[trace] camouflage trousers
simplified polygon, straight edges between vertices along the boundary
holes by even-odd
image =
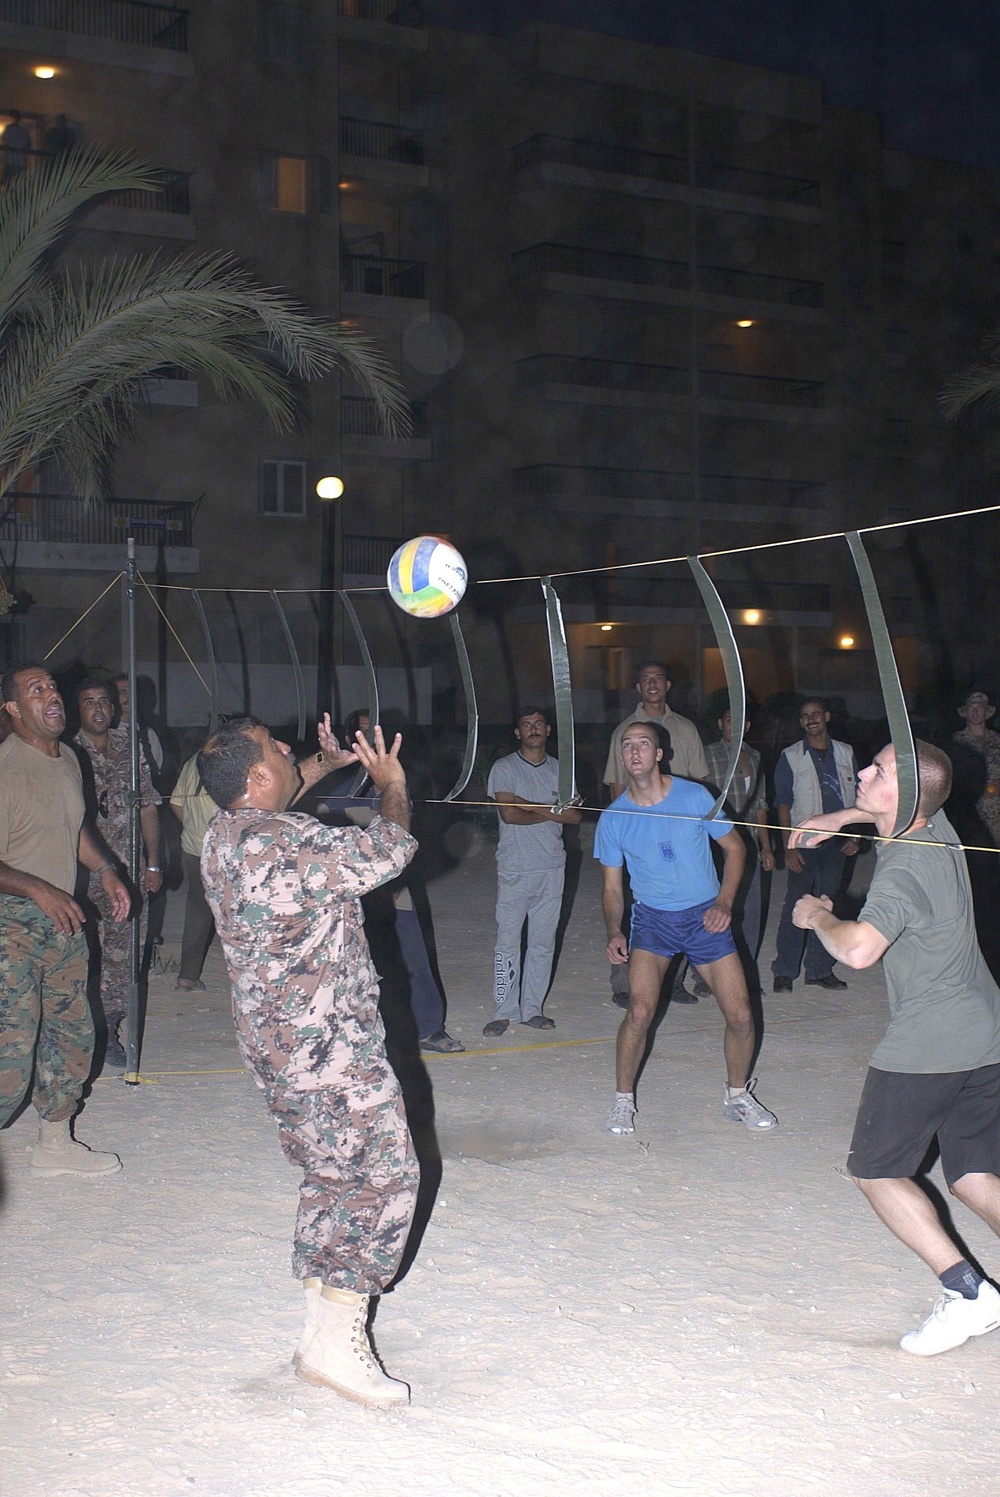
[[[87,999],[88,952],[84,935],[62,934],[30,899],[0,895],[0,1127],[7,1125],[33,1081],[32,1101],[44,1120],[56,1122],[73,1116],[91,1068],[96,1036]]]
[[[89,897],[99,914],[98,933],[100,945],[100,997],[109,1035],[113,1035],[127,1014],[131,979],[132,920],[127,920],[119,925],[112,917],[110,900],[98,878],[91,877],[88,891]],[[147,926],[147,902],[143,899],[140,917],[140,959],[144,950]]]
[[[391,1281],[403,1254],[416,1200],[419,1170],[409,1134],[399,1085],[387,1062],[381,1061],[365,1071],[345,1075],[340,1085],[313,1092],[288,1090],[261,1076],[268,1106],[277,1124],[281,1146],[289,1162],[303,1170],[292,1257],[293,1272],[298,1278],[319,1277],[323,1283],[375,1296]]]

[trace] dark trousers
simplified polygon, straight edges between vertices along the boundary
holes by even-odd
[[[180,969],[178,975],[178,980],[199,981],[206,955],[215,931],[213,915],[205,897],[200,871],[200,861],[198,857],[185,852],[181,855],[186,884],[186,898]]]
[[[835,897],[842,881],[845,862],[840,838],[832,838],[817,848],[801,850],[803,870],[799,873],[788,870],[786,894],[777,936],[775,961],[771,964],[773,975],[795,979],[799,974],[805,948],[805,979],[823,978],[832,971],[834,961],[814,932],[801,930],[792,924],[792,911],[798,899],[807,894]]]

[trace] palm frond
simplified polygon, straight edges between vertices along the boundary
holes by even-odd
[[[119,151],[100,155],[95,149],[75,148],[32,172],[23,173],[0,194],[0,327],[18,306],[25,294],[34,290],[41,263],[58,242],[73,217],[91,200],[113,191],[154,189],[160,181],[156,170]]]
[[[167,364],[180,365],[207,378],[220,397],[238,396],[254,400],[278,429],[289,427],[296,413],[297,379],[317,378],[339,367],[347,368],[375,401],[387,430],[405,430],[409,408],[398,379],[378,347],[336,324],[318,321],[284,295],[258,286],[227,257],[184,257],[169,262],[155,256],[111,261],[58,278],[9,321],[3,353],[5,377],[0,384],[0,471],[8,488],[22,470],[48,456],[58,456],[72,472],[82,493],[90,497],[100,491],[108,448],[128,428],[142,399],[142,380]]]
[[[949,380],[938,397],[944,416],[953,420],[971,406],[982,403],[988,410],[1000,406],[1000,361],[994,363],[984,362],[970,366]]]

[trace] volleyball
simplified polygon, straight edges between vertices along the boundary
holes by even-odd
[[[387,580],[392,600],[407,614],[420,618],[432,618],[444,615],[456,606],[465,592],[468,576],[466,565],[460,553],[446,541],[434,536],[422,535],[407,541],[396,550],[389,564]]]

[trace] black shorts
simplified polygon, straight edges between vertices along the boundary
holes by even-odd
[[[860,1179],[911,1178],[916,1174],[935,1136],[938,1140],[943,1172],[949,1187],[967,1173],[1000,1173],[1000,1063],[965,1072],[918,1074],[869,1069],[858,1110],[847,1166],[851,1175]]]

